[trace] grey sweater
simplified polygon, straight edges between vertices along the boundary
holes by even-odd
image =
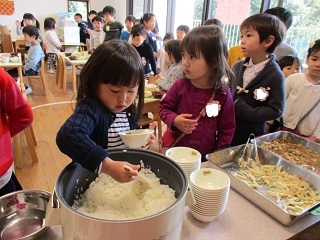
[[[246,68],[243,63],[249,62],[249,58],[238,62],[234,65],[233,70],[235,77],[231,77],[231,87],[235,110],[236,124],[236,128],[232,144],[235,145],[245,144],[251,132],[257,136],[265,134],[265,122],[271,120],[277,119],[283,115],[285,104],[285,93],[284,76],[281,70],[275,60],[275,55],[270,55],[271,59],[252,81],[245,88],[248,92],[237,93],[237,86],[243,88],[243,75]],[[254,91],[262,87],[262,88],[268,89],[269,96],[264,101],[256,100],[254,97]]]

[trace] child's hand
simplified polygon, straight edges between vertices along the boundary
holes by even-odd
[[[151,134],[148,140],[148,143],[144,146],[141,147],[143,148],[147,148],[153,144],[155,139],[155,135],[153,134]],[[150,130],[154,130],[157,124],[157,122],[155,121],[151,123],[149,129]]]
[[[22,27],[21,26],[20,21],[18,20],[16,20],[15,23],[18,28]]]
[[[174,119],[172,125],[176,127],[181,131],[186,134],[191,134],[194,129],[195,129],[198,124],[196,120],[194,119],[190,119],[192,116],[192,114],[180,114]]]
[[[114,161],[111,159],[107,157],[102,163],[102,167],[101,172],[110,175],[112,178],[121,183],[129,182],[135,179],[135,176],[139,175],[137,170],[140,168],[140,165],[133,165],[127,162],[121,161]],[[124,167],[128,166],[132,168],[134,170],[129,170]]]

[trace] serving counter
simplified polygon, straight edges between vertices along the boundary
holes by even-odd
[[[212,222],[208,223],[204,223],[197,220],[191,215],[188,207],[185,207],[183,220],[182,233],[182,240],[205,240],[209,239],[230,240],[268,240],[272,239],[274,240],[281,239],[281,240],[290,238],[309,227],[317,223],[320,223],[320,216],[314,216],[309,214],[304,218],[295,223],[293,226],[285,227],[249,201],[231,188],[229,198],[225,212]],[[62,231],[60,226],[49,227],[41,236],[35,239],[59,240],[62,239]],[[206,162],[201,167],[207,167]]]

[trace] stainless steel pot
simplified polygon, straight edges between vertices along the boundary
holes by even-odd
[[[71,207],[76,197],[87,189],[89,185],[97,176],[96,174],[88,171],[76,163],[69,164],[60,174],[57,179],[54,193],[53,193],[50,205],[47,210],[46,221],[46,226],[61,224],[62,226],[64,239],[75,239],[79,240],[90,239],[108,239],[112,240],[129,239],[149,240],[154,239],[181,239],[181,235],[183,215],[188,189],[188,181],[186,175],[180,166],[163,155],[154,152],[137,149],[115,149],[109,150],[111,159],[121,161],[127,161],[133,164],[140,164],[141,159],[161,180],[161,183],[169,185],[175,192],[177,200],[169,207],[163,211],[153,215],[143,218],[131,220],[118,221],[112,220],[104,220],[86,216],[78,212]]]

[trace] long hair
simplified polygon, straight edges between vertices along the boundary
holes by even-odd
[[[86,97],[90,97],[99,100],[97,96],[97,91],[99,83],[110,84],[117,86],[121,86],[130,87],[139,85],[138,90],[138,102],[137,107],[135,101],[132,105],[128,107],[128,111],[134,113],[135,118],[138,119],[142,110],[144,99],[144,88],[145,84],[144,75],[144,67],[142,63],[141,58],[138,53],[132,45],[124,41],[115,39],[104,43],[99,46],[90,57],[80,73],[80,81],[77,98],[77,102]]]
[[[233,74],[227,62],[228,51],[226,41],[223,33],[221,28],[215,25],[210,25],[208,26],[202,26],[192,29],[184,38],[181,43],[181,47],[182,51],[187,51],[190,55],[197,56],[201,53],[209,67],[210,67],[211,73],[209,81],[213,82],[213,88],[215,92],[222,91],[222,77],[227,76],[232,76]]]

